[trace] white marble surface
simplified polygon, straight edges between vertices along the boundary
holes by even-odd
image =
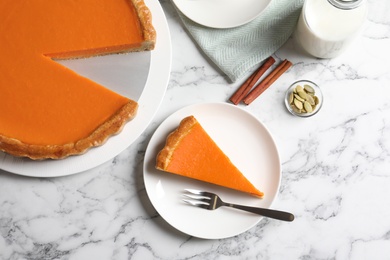
[[[271,131],[280,151],[283,176],[279,195],[273,206],[294,213],[297,219],[289,223],[264,218],[255,228],[235,237],[218,240],[202,240],[179,232],[166,223],[153,208],[146,194],[142,176],[143,158],[147,144],[156,127],[169,115],[182,107],[199,102],[225,102],[241,82],[231,84],[206,59],[188,36],[170,2],[160,1],[166,14],[173,39],[173,60],[171,77],[167,92],[160,109],[152,123],[134,144],[114,159],[96,168],[80,174],[57,178],[28,178],[0,171],[0,259],[231,259],[390,259],[390,64],[390,2],[386,0],[370,0],[368,20],[361,36],[345,54],[332,60],[319,60],[304,55],[291,39],[274,55],[278,60],[286,58],[294,63],[293,67],[251,105],[243,108],[255,114]],[[311,79],[322,87],[325,98],[323,109],[312,118],[302,119],[291,116],[284,107],[283,96],[287,85],[298,79]]]

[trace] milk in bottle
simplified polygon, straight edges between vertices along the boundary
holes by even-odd
[[[306,0],[303,7],[294,36],[299,44],[310,54],[316,57],[323,58],[332,58],[337,56],[341,53],[348,47],[350,43],[359,33],[365,20],[366,14],[366,5],[365,0]]]

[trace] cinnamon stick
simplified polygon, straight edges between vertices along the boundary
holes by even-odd
[[[259,69],[254,72],[240,87],[229,99],[233,104],[237,105],[250,91],[257,82],[259,78],[263,75],[268,68],[272,66],[275,61],[275,59],[271,56],[261,65]]]
[[[270,86],[286,71],[292,66],[291,62],[287,60],[285,60],[275,68],[269,75],[252,90],[243,100],[243,102],[247,105],[248,105],[252,102],[259,96]]]

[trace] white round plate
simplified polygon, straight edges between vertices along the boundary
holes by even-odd
[[[147,148],[144,163],[144,180],[147,193],[153,205],[160,215],[171,225],[177,229],[191,236],[208,239],[217,239],[231,237],[246,231],[258,223],[262,218],[261,216],[246,212],[224,207],[211,211],[188,205],[182,201],[184,189],[195,189],[216,192],[224,201],[241,204],[269,208],[276,197],[279,189],[281,177],[281,165],[277,148],[271,135],[264,125],[251,114],[236,106],[224,103],[206,103],[186,107],[174,113],[163,122],[154,133]],[[265,193],[264,198],[260,199],[246,194],[214,185],[172,174],[155,169],[155,162],[157,154],[164,146],[167,135],[177,127],[182,119],[190,115],[194,115],[206,131],[230,159],[256,187]]]
[[[109,88],[125,83],[129,82],[134,84],[133,77],[139,78],[141,84],[140,89],[133,91],[133,93],[120,92],[124,95],[137,96],[139,107],[137,115],[134,119],[126,124],[122,131],[118,135],[110,137],[104,145],[91,149],[84,154],[79,156],[72,156],[62,160],[52,160],[34,161],[24,158],[17,158],[0,152],[0,169],[16,174],[34,177],[52,177],[63,176],[78,173],[95,167],[111,159],[120,153],[132,144],[142,133],[150,123],[158,109],[164,96],[169,79],[171,64],[171,40],[167,22],[162,9],[158,1],[152,0],[145,0],[146,5],[149,7],[153,15],[153,24],[157,33],[157,39],[155,48],[152,52],[137,53],[133,53],[121,55],[111,55],[102,57],[98,57],[92,62],[88,63],[90,59],[71,61],[61,63],[72,68],[86,76],[91,77]],[[100,62],[105,60],[105,65],[103,70]],[[94,66],[96,70],[88,70],[89,66]],[[113,66],[117,66],[119,70],[109,69]],[[140,63],[144,63],[144,68],[139,68]],[[86,62],[88,68],[83,68]],[[135,64],[130,64],[136,59]],[[81,67],[76,65],[81,63]]]
[[[261,14],[272,0],[173,0],[174,3],[181,12],[190,19],[197,23],[208,27],[217,28],[233,28],[247,23],[251,21]]]

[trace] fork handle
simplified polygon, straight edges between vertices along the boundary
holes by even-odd
[[[261,215],[265,217],[286,221],[290,221],[290,222],[294,220],[294,215],[290,213],[282,211],[275,210],[263,208],[253,207],[240,205],[228,203],[224,203],[224,206],[228,206],[234,208],[250,212]]]

